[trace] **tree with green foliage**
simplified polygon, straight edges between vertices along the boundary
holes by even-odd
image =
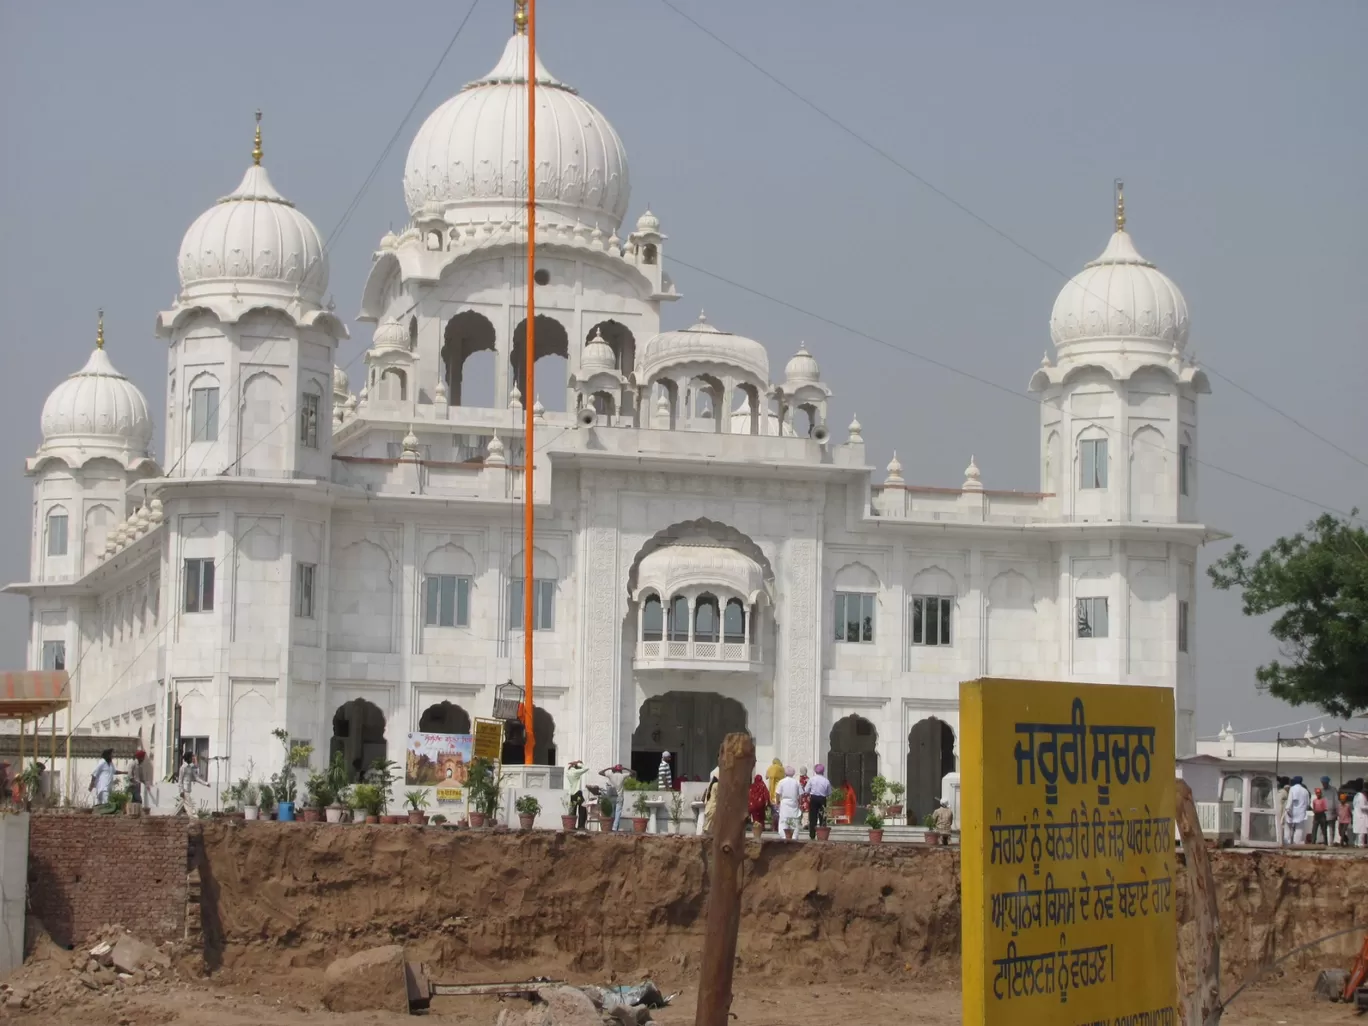
[[[1368,709],[1368,531],[1353,523],[1359,513],[1356,508],[1346,521],[1326,513],[1308,526],[1306,533],[1279,539],[1252,562],[1248,551],[1240,544],[1207,570],[1212,581],[1219,590],[1240,589],[1245,616],[1278,613],[1269,631],[1281,643],[1281,658],[1258,668],[1256,675],[1260,688],[1293,705],[1315,704],[1330,715],[1347,719]]]

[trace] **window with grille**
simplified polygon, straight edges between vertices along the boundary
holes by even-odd
[[[302,562],[296,565],[296,586],[295,617],[312,619],[314,615],[316,565]]]
[[[43,645],[42,660],[42,669],[47,670],[65,670],[65,641],[45,641]]]
[[[951,620],[953,601],[951,597],[935,596],[914,596],[912,600],[912,618],[911,641],[913,645],[924,646],[947,646],[951,644]]]
[[[465,576],[447,575],[428,575],[425,579],[425,626],[444,627],[465,627],[469,625],[469,603],[471,578]]]
[[[1076,599],[1077,638],[1108,638],[1108,599],[1104,597],[1091,597]]]
[[[1080,441],[1080,488],[1085,489],[1107,489],[1108,454],[1106,438],[1102,439],[1084,439]]]
[[[186,559],[184,563],[185,575],[185,612],[205,612],[212,611],[214,607],[214,589],[215,567],[212,559]]]
[[[1189,603],[1185,600],[1179,600],[1178,605],[1177,644],[1179,653],[1187,653],[1189,649]]]
[[[65,556],[68,552],[68,516],[64,513],[50,513],[47,519],[47,555],[52,556]]]
[[[554,604],[556,581],[551,579],[534,579],[533,630],[554,630]],[[509,626],[511,630],[522,630],[524,622],[524,604],[523,579],[515,578],[510,581],[509,592]]]
[[[191,442],[216,441],[218,436],[219,389],[214,387],[192,389],[191,404]]]
[[[300,441],[303,446],[309,448],[318,448],[318,428],[320,404],[320,398],[317,394],[305,392],[302,397],[300,412]]]
[[[839,642],[858,643],[869,643],[874,641],[874,595],[870,593],[835,593],[835,640]]]

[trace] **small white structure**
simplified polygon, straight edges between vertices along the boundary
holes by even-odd
[[[8,589],[29,599],[33,625],[28,665],[73,667],[77,719],[96,732],[139,734],[164,768],[179,748],[211,757],[224,781],[277,766],[276,727],[360,766],[384,755],[401,762],[407,731],[462,731],[491,710],[497,685],[522,678],[523,631],[536,631],[537,761],[633,764],[650,777],[663,750],[674,752],[677,777],[704,778],[728,729],[750,730],[761,762],[826,763],[832,780],[865,789],[876,772],[906,780],[911,816],[925,816],[956,768],[959,682],[984,675],[1159,685],[1175,690],[1179,755],[1195,751],[1196,548],[1216,535],[1197,519],[1198,399],[1209,385],[1188,354],[1188,309],[1178,288],[1135,250],[1121,210],[1103,252],[1060,292],[1049,324],[1054,348],[1030,380],[1041,399],[1038,492],[995,491],[973,458],[959,487],[919,485],[917,453],[943,440],[903,439],[885,477],[870,466],[858,419],[843,440],[831,436],[834,397],[808,347],[793,343],[778,381],[766,346],[699,317],[690,328],[661,330],[675,299],[661,217],[647,210],[621,239],[631,197],[626,150],[605,115],[528,56],[525,38],[515,34],[494,67],[432,113],[411,144],[402,184],[412,221],[379,239],[358,319],[375,326],[354,391],[335,354],[348,332],[328,301],[328,255],[313,224],[269,180],[258,141],[242,182],[192,223],[179,249],[180,290],[156,323],[168,355],[160,464],[151,457],[148,406],[100,349],[47,403],[43,443],[28,465],[35,510],[31,574]],[[529,70],[539,82],[536,358],[563,357],[566,377],[530,453],[523,436],[525,341],[523,103]],[[528,459],[536,466],[535,618],[524,624],[520,508]],[[492,364],[492,389],[477,389],[472,360]],[[542,397],[562,383],[538,376]]]

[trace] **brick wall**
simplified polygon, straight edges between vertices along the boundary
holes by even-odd
[[[187,857],[190,823],[183,818],[40,814],[31,817],[28,881],[29,910],[41,920],[52,939],[62,945],[75,945],[105,925],[122,925],[146,941],[180,940],[184,933],[187,895]]]

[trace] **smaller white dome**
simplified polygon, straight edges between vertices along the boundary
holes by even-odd
[[[607,372],[612,373],[616,371],[616,360],[612,348],[602,337],[601,333],[596,329],[587,342],[581,354],[580,367],[580,377],[587,378],[597,373]]]
[[[636,223],[636,232],[645,234],[648,233],[659,234],[660,224],[659,218],[648,207],[645,212],[641,215]]]
[[[1118,339],[1163,342],[1165,352],[1173,345],[1186,346],[1190,318],[1184,297],[1174,282],[1138,253],[1128,233],[1123,229],[1114,232],[1104,252],[1065,285],[1055,301],[1050,320],[1051,335],[1056,346],[1086,341]]]
[[[806,348],[805,344],[801,344],[797,353],[791,358],[786,366],[786,381],[793,384],[817,384],[820,380],[820,369],[817,361]]]
[[[327,255],[322,237],[312,222],[274,188],[264,167],[257,163],[249,167],[238,187],[198,217],[188,229],[181,244],[178,266],[183,291],[222,292],[248,283],[272,293],[292,295],[296,289],[304,300],[319,304],[327,289],[329,274]]]
[[[349,393],[349,382],[348,375],[342,366],[335,365],[333,369],[333,376],[332,376],[334,396],[344,400]]]
[[[103,338],[101,329],[100,342],[83,367],[60,383],[47,398],[41,413],[42,449],[50,449],[63,446],[98,447],[128,450],[137,455],[146,455],[153,434],[153,426],[147,402],[139,389],[115,368],[102,346]]]
[[[654,381],[658,375],[672,367],[687,364],[712,364],[740,371],[763,389],[768,383],[768,361],[766,349],[760,342],[720,330],[708,322],[705,314],[700,314],[699,322],[687,329],[659,333],[646,342],[642,358],[643,370],[648,381]]]
[[[373,338],[373,350],[409,350],[409,331],[398,319],[391,319],[380,323],[376,329]]]

